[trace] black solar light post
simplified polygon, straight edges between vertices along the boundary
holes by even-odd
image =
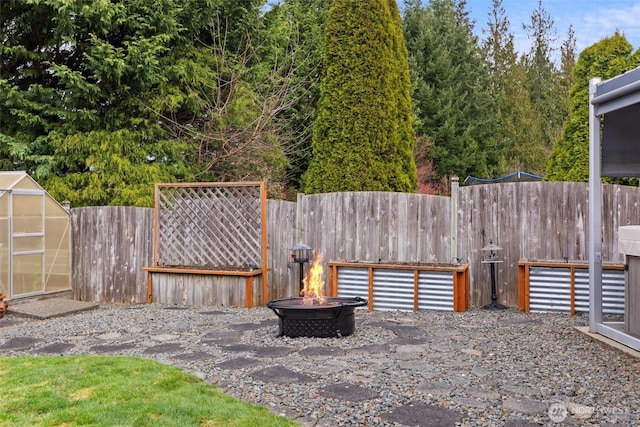
[[[313,249],[301,241],[294,246],[294,247],[290,249],[290,255],[291,259],[290,262],[299,264],[299,283],[300,291],[304,290],[304,264],[309,261],[312,255]]]
[[[482,307],[485,309],[492,310],[499,310],[506,309],[507,307],[497,302],[497,293],[496,282],[495,267],[497,263],[501,263],[503,261],[498,259],[498,252],[502,251],[502,248],[494,244],[491,239],[489,245],[488,245],[481,249],[483,256],[482,263],[490,264],[491,290],[491,303]]]

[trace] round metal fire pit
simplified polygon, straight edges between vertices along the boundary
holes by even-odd
[[[342,297],[327,297],[323,303],[309,304],[303,304],[303,298],[299,297],[272,300],[267,303],[267,307],[273,310],[279,318],[279,336],[296,337],[342,337],[352,334],[355,329],[355,318],[354,311],[356,307],[367,305],[367,300],[359,297],[350,298]]]

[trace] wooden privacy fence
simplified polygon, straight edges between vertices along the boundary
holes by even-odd
[[[301,239],[311,247],[322,250],[324,260],[351,260],[366,261],[449,262],[451,250],[450,245],[450,201],[449,197],[415,194],[379,192],[345,192],[311,195],[307,196],[301,195],[298,199],[298,219],[301,229]]]
[[[498,301],[511,307],[518,307],[518,264],[520,259],[584,261],[588,260],[588,184],[571,182],[515,182],[512,183],[477,185],[460,188],[458,203],[458,254],[469,260],[471,272],[471,304],[477,307],[490,302],[490,273],[488,265],[482,265],[480,249],[491,240],[502,248],[503,262],[496,265]],[[640,224],[640,188],[615,185],[603,185],[602,216],[603,237],[602,254],[604,261],[621,261],[622,257],[617,250],[617,230],[620,225]]]
[[[89,207],[71,209],[72,229],[72,287],[75,299],[86,301],[125,303],[146,303],[148,299],[147,273],[143,269],[154,264],[153,237],[154,210],[150,208],[122,207]],[[268,234],[269,260],[269,279],[268,299],[274,299],[282,295],[291,295],[296,286],[294,282],[294,271],[287,266],[289,242],[294,241],[295,203],[269,200],[267,204],[270,230],[277,230]],[[251,286],[261,286],[261,282],[254,281]],[[245,286],[245,278],[241,276],[241,286]],[[181,279],[173,277],[177,283]]]
[[[469,298],[471,306],[481,306],[490,302],[490,273],[487,265],[481,263],[481,249],[491,241],[504,248],[496,273],[499,302],[512,307],[518,307],[518,264],[521,259],[587,261],[588,200],[587,183],[553,182],[516,182],[460,187],[455,198],[400,193],[362,192],[300,195],[296,203],[272,200],[267,202],[268,300],[296,295],[298,286],[297,271],[289,262],[289,249],[300,240],[321,251],[326,262],[342,260],[377,263],[381,261],[432,262],[451,263],[453,253],[469,265]],[[73,288],[78,298],[97,301],[146,302],[146,278],[141,269],[153,263],[152,209],[101,207],[72,209],[73,239]],[[640,224],[640,190],[635,187],[603,185],[603,257],[605,261],[622,261],[617,251],[617,230],[619,225]]]

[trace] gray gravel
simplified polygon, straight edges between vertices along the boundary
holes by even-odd
[[[587,315],[527,314],[513,310],[499,311],[473,310],[463,313],[427,312],[370,312],[356,308],[356,332],[344,338],[278,338],[277,316],[267,308],[242,309],[221,307],[179,307],[156,304],[131,306],[105,304],[96,310],[48,320],[30,320],[9,315],[0,320],[0,355],[45,354],[114,354],[138,356],[181,367],[241,400],[269,407],[272,411],[308,426],[458,425],[465,426],[506,426],[553,425],[556,420],[565,425],[640,425],[640,360],[589,339],[573,327],[588,324]]]

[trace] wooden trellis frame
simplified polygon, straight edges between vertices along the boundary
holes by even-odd
[[[257,272],[261,273],[263,304],[267,294],[267,207],[266,186],[264,182],[226,182],[222,183],[185,183],[155,184],[154,252],[154,267],[144,270],[183,273],[224,275],[253,277]]]

